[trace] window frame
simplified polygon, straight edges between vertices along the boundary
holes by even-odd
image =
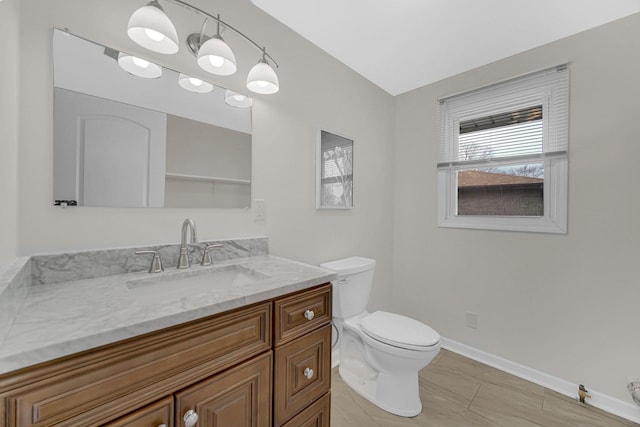
[[[565,64],[464,93],[440,99],[440,142],[437,171],[438,223],[440,227],[567,234],[568,182],[568,108],[569,72]],[[543,193],[544,215],[540,217],[483,215],[457,215],[458,188],[457,183],[457,172],[472,167],[491,167],[528,163],[544,163],[544,188]],[[460,122],[491,115],[514,111],[536,105],[543,105],[543,153],[510,157],[467,161],[458,160],[457,156]]]

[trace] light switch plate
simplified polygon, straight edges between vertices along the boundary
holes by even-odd
[[[265,200],[263,199],[254,199],[254,208],[255,220],[258,221],[264,221],[266,218],[266,213]]]

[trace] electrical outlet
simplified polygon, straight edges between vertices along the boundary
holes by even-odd
[[[477,313],[471,312],[466,312],[465,315],[465,323],[467,327],[473,329],[477,329],[477,323],[478,317]]]
[[[254,199],[254,208],[255,220],[258,221],[264,221],[266,218],[266,213],[265,200],[263,199]]]

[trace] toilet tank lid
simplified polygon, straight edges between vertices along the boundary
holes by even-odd
[[[373,338],[391,345],[410,348],[425,348],[434,346],[440,342],[440,335],[430,327],[414,319],[404,316],[398,314],[381,311],[377,311],[363,318],[361,323],[361,327],[363,331]]]
[[[320,264],[320,267],[335,271],[340,275],[353,274],[369,270],[375,268],[375,261],[376,260],[357,256],[337,260]]]

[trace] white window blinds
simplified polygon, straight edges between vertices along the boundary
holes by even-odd
[[[538,158],[548,154],[558,154],[566,152],[568,144],[568,72],[566,64],[461,94],[442,99],[440,103],[440,139],[438,161],[439,167],[497,158],[526,157]],[[523,116],[530,115],[529,120],[518,120],[517,115]]]
[[[538,120],[513,124],[470,132],[461,133],[458,142],[458,160],[467,161],[486,159],[505,158],[543,153],[543,133],[542,116]]]

